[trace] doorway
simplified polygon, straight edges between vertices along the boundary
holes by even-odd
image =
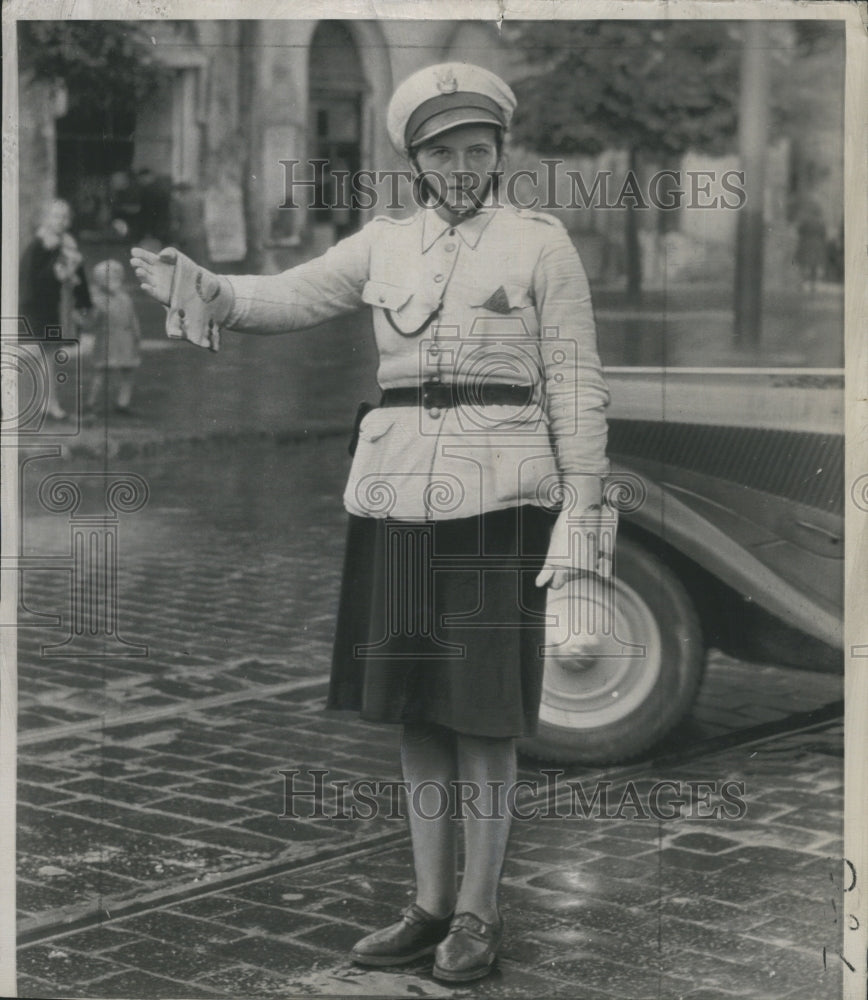
[[[311,209],[311,221],[314,226],[328,226],[333,229],[334,239],[340,239],[360,226],[360,212],[353,198],[349,177],[362,168],[362,126],[365,97],[368,89],[355,43],[346,25],[338,21],[323,21],[315,30],[310,48],[309,91],[309,149],[311,159],[327,161],[324,171],[317,173],[316,204],[327,206]]]
[[[57,171],[57,194],[68,201],[73,208],[76,229],[80,232],[102,233],[108,226],[112,217],[110,179],[113,175],[129,172],[133,160],[135,120],[135,109],[106,95],[103,101],[86,100],[82,95],[70,94],[69,111],[56,121]]]

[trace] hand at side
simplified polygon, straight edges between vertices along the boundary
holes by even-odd
[[[549,585],[551,589],[558,590],[571,579],[583,574],[595,574],[605,578],[612,576],[615,540],[618,520],[618,511],[607,506],[596,504],[586,510],[575,512],[563,509],[553,529],[549,550],[543,567],[535,581],[538,587]]]

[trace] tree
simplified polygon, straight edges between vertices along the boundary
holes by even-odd
[[[21,21],[17,23],[22,108],[28,108],[43,125],[30,128],[26,158],[33,167],[29,178],[22,178],[22,213],[33,224],[39,202],[58,193],[68,198],[85,229],[106,224],[105,208],[111,209],[111,195],[106,181],[111,174],[130,168],[137,112],[165,83],[166,67],[156,59],[156,48],[146,27],[135,22],[69,21]]]
[[[517,139],[547,155],[594,155],[606,149],[627,150],[631,170],[637,170],[645,158],[661,159],[679,157],[689,149],[718,154],[730,146],[737,127],[738,73],[740,48],[735,27],[725,22],[556,21],[513,24],[509,30],[531,71],[514,86],[519,102],[513,129]],[[637,300],[641,292],[641,272],[635,199],[626,205],[626,266],[629,298]]]
[[[257,81],[263,42],[260,22],[248,20],[239,22],[239,74],[238,79],[240,107],[246,109],[240,123],[243,146],[242,192],[246,235],[246,246],[245,269],[256,273],[262,268],[264,234],[261,213],[258,209],[261,193],[261,182],[256,177],[262,173],[257,166],[262,147],[263,123]]]
[[[769,100],[769,26],[767,21],[753,20],[746,25],[741,64],[739,129],[739,150],[744,179],[745,204],[738,216],[734,294],[734,336],[736,344],[748,343],[755,346],[760,340],[762,321],[765,180],[767,163]]]
[[[22,21],[18,22],[19,57],[21,70],[33,78],[49,81],[63,79],[70,93],[86,95],[95,102],[135,105],[159,83],[160,67],[155,58],[152,45],[143,27],[135,22],[89,21]]]

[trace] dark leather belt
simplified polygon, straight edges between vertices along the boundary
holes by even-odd
[[[469,406],[504,405],[525,406],[532,402],[534,397],[534,387],[530,385],[489,384],[471,385],[457,385],[429,382],[418,386],[384,389],[380,402],[380,407],[413,406],[422,406],[430,408],[444,408],[453,407],[460,404]]]

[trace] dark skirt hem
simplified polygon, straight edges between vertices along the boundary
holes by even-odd
[[[536,588],[534,580],[542,565],[556,513],[529,505],[488,512],[478,517],[417,523],[349,516],[347,543],[326,711],[355,712],[363,721],[392,724],[425,722],[468,735],[521,738],[535,733],[542,683],[547,588]]]

